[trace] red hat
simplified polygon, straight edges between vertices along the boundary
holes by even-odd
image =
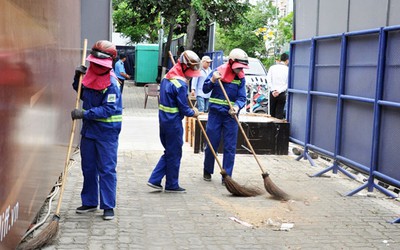
[[[183,74],[184,73],[186,77],[196,77],[201,76],[200,67],[200,59],[196,53],[190,50],[185,50],[180,56],[179,60],[178,58],[178,63],[182,63],[181,64],[186,66],[187,67],[186,70],[183,70]]]
[[[201,74],[200,70],[194,70],[190,68],[188,69],[184,72],[184,73],[186,77],[197,77],[201,76]]]
[[[234,61],[231,68],[233,69],[242,68],[246,68],[246,69],[250,67],[246,64],[242,63],[241,63],[237,61]]]
[[[113,62],[111,57],[107,58],[98,58],[94,56],[91,53],[86,59],[87,61],[92,62],[97,64],[111,69],[112,67],[112,62]]]
[[[116,46],[112,43],[110,41],[104,40],[98,40],[93,46],[89,56],[86,59],[87,61],[92,62],[97,64],[111,69],[112,67],[112,61],[115,57],[116,59],[117,53]]]

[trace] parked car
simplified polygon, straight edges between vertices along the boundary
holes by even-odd
[[[269,98],[267,80],[267,71],[262,63],[259,59],[255,58],[249,58],[249,68],[244,70],[246,77],[247,104],[245,111],[252,113],[264,113],[269,114],[268,108]]]
[[[246,107],[242,109],[241,113],[264,113],[269,114],[268,105],[269,101],[269,97],[267,81],[267,71],[265,67],[259,59],[255,58],[249,57],[249,69],[244,69],[246,81],[246,90],[247,100]],[[224,63],[228,61],[228,57],[224,56],[223,59]]]

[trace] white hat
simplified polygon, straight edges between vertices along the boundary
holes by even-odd
[[[208,56],[203,56],[201,60],[202,62],[206,61],[207,62],[212,62],[213,60]]]

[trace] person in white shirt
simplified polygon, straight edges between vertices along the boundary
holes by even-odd
[[[286,101],[286,93],[288,86],[288,68],[289,58],[288,54],[284,53],[280,56],[280,61],[275,65],[271,66],[267,74],[267,82],[270,88],[270,116],[280,119],[284,119],[285,117],[284,109]]]
[[[205,80],[211,71],[210,65],[212,61],[210,57],[208,56],[203,56],[201,62],[202,67],[201,70],[201,76],[192,78],[191,87],[191,94],[192,96],[196,96],[197,106],[199,112],[208,112],[209,100],[211,93],[212,92],[210,92],[206,94],[203,92],[203,85]]]

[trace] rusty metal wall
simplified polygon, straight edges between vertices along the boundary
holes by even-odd
[[[0,249],[13,249],[19,242],[42,205],[63,170],[71,128],[70,110],[74,107],[75,99],[75,92],[70,88],[75,67],[81,63],[81,21],[80,0],[40,0],[36,1],[18,0],[0,0],[0,115],[1,119],[0,136]]]

